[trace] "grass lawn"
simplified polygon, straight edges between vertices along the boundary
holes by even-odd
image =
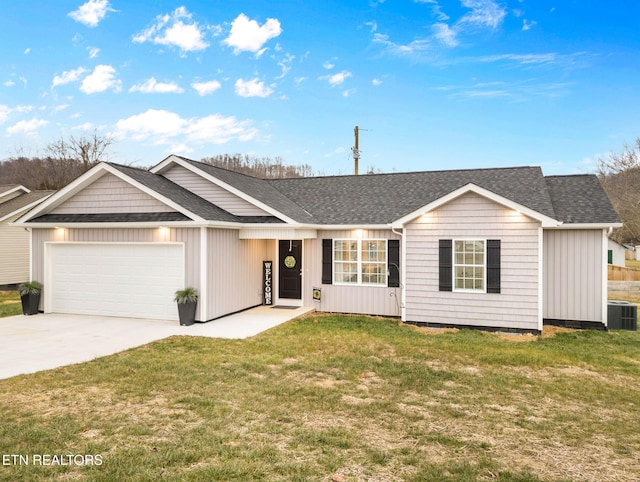
[[[20,297],[17,291],[0,291],[0,318],[3,317],[17,315],[22,314],[22,308],[21,304]]]
[[[312,314],[245,341],[186,337],[173,337],[122,353],[78,365],[0,381],[0,451],[3,455],[0,480],[173,481],[484,481],[637,481],[640,473],[640,333],[548,330],[545,337],[500,335],[468,330],[423,330],[379,318]],[[67,455],[77,455],[70,465],[50,465],[57,460],[68,461]]]

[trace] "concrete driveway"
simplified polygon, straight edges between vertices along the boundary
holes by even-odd
[[[0,379],[87,361],[142,345],[174,335],[181,335],[236,339],[247,338],[314,310],[313,306],[293,309],[262,306],[206,323],[182,326],[176,321],[54,314],[41,314],[30,316],[19,315],[0,319]]]

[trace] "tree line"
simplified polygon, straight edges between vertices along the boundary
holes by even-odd
[[[19,184],[33,190],[58,190],[65,186],[101,161],[109,161],[110,155],[109,149],[114,143],[113,137],[101,136],[95,132],[91,135],[71,136],[66,139],[62,138],[46,146],[43,155],[29,157],[20,153],[0,161],[0,185]],[[207,157],[200,161],[222,168],[266,179],[313,176],[313,169],[309,164],[293,165],[285,163],[282,158],[256,157],[239,154],[221,154]]]

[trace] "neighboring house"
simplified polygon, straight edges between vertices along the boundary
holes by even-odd
[[[50,195],[54,191],[31,191],[22,185],[0,185],[0,286],[17,284],[29,280],[30,273],[29,248],[30,234],[24,229],[8,225]]]
[[[539,167],[527,167],[263,180],[172,155],[148,171],[109,163],[100,163],[16,222],[18,226],[32,228],[32,278],[44,282],[43,311],[176,319],[173,291],[188,285],[199,289],[198,321],[207,321],[261,304],[264,297],[284,306],[313,305],[320,311],[396,316],[407,322],[540,332],[544,322],[607,326],[607,237],[609,230],[622,224],[594,175],[544,176]],[[273,261],[273,278],[265,293],[263,261]]]
[[[627,250],[633,253],[634,249],[630,247],[620,244],[612,239],[608,239],[608,245],[607,262],[612,265],[621,267],[625,267],[625,262]]]

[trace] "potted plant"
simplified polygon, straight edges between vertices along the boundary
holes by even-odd
[[[19,285],[18,289],[21,297],[21,301],[24,315],[31,315],[38,314],[39,303],[40,303],[41,292],[43,285],[37,281],[29,281]]]
[[[177,301],[179,315],[180,325],[189,326],[195,323],[195,316],[198,297],[198,293],[196,289],[191,287],[186,287],[186,288],[176,291],[174,301]]]

